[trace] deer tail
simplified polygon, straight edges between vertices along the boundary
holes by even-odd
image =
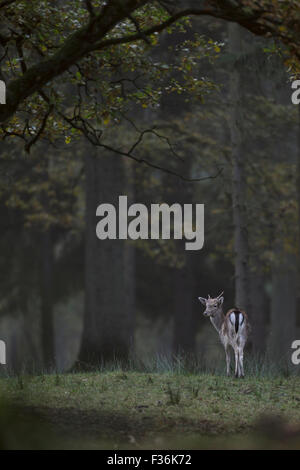
[[[230,320],[232,324],[235,328],[235,332],[237,335],[240,326],[244,323],[244,317],[243,313],[238,310],[234,310],[230,315]]]

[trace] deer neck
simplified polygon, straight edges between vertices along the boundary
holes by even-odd
[[[224,315],[222,307],[223,306],[219,307],[214,316],[215,317],[210,317],[210,320],[213,325],[218,332],[220,332],[222,325],[224,321]]]

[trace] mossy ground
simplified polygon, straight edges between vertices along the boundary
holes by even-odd
[[[118,370],[114,372],[29,376],[1,379],[2,400],[3,404],[0,416],[2,446],[10,448],[20,447],[25,448],[124,448],[128,449],[155,448],[300,448],[300,377],[263,377],[251,376],[242,380],[209,374],[143,373]],[[14,431],[14,421],[17,429],[22,429],[22,436]],[[13,440],[9,434],[14,434]]]

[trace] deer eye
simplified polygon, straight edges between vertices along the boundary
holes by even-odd
[[[214,304],[214,307],[217,307],[217,304]]]

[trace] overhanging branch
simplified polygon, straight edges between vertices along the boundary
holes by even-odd
[[[1,9],[12,4],[16,2],[18,0],[4,0],[0,2],[0,9]]]
[[[70,126],[83,134],[92,145],[103,148],[113,153],[130,159],[139,164],[145,165],[151,168],[181,179],[182,180],[188,182],[199,182],[212,179],[215,179],[222,174],[224,168],[219,168],[215,174],[203,177],[195,178],[191,178],[180,174],[169,168],[163,167],[144,158],[140,158],[133,154],[134,151],[142,141],[145,134],[153,131],[148,129],[141,132],[138,138],[128,151],[124,151],[115,148],[101,141],[102,133],[98,133],[88,124],[78,116],[75,118],[69,118],[62,113],[58,113]],[[77,124],[79,120],[81,124]],[[158,137],[162,137],[159,134]]]
[[[107,34],[111,33],[116,25],[130,17],[135,10],[151,2],[150,0],[116,0],[109,0],[100,12],[90,17],[88,22],[72,35],[68,37],[62,47],[51,56],[46,57],[38,63],[27,69],[24,74],[7,84],[7,104],[0,107],[0,123],[7,121],[17,110],[19,106],[25,99],[41,89],[48,83],[62,74],[90,53],[114,45],[143,40],[155,33],[159,33],[183,17],[192,16],[208,16],[238,23],[258,35],[264,35],[268,33],[288,44],[291,42],[293,54],[300,59],[298,41],[294,44],[289,35],[297,33],[298,23],[294,26],[294,30],[285,32],[278,28],[278,21],[282,17],[277,18],[271,5],[268,10],[257,2],[253,3],[253,8],[247,7],[247,3],[230,0],[207,0],[205,9],[187,8],[175,13],[166,20],[143,31],[136,22],[137,33],[106,39]],[[14,2],[16,0],[1,0],[0,9]],[[91,6],[91,2],[87,2],[87,6]]]

